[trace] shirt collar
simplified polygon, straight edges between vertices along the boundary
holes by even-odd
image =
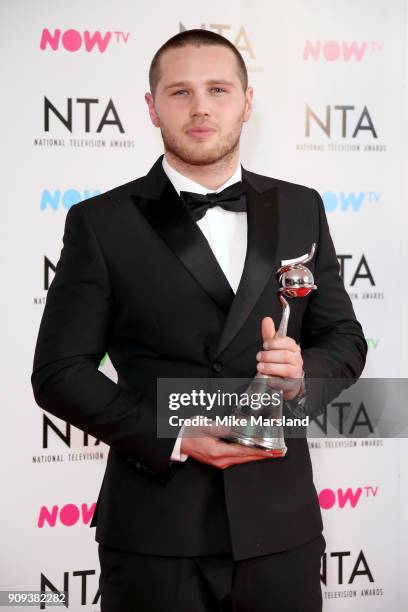
[[[165,172],[178,194],[179,196],[181,191],[187,191],[195,193],[204,194],[212,192],[218,192],[233,184],[242,180],[242,171],[241,164],[239,163],[233,175],[222,185],[216,190],[212,190],[202,185],[183,175],[172,167],[169,164],[165,156],[163,156],[162,164]]]

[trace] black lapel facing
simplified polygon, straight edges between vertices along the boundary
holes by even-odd
[[[162,168],[162,155],[153,166],[140,185],[140,193],[134,193],[134,199],[142,213],[156,232],[184,265],[204,290],[218,305],[225,313],[229,311],[234,294],[207,241],[181,200]]]
[[[274,275],[277,269],[276,256],[280,231],[280,213],[278,195],[278,189],[274,186],[263,189],[258,181],[259,177],[243,169],[242,174],[244,189],[247,199],[247,219],[248,223],[247,250],[243,273],[225,325],[216,352],[216,356],[220,355],[229,345],[249,316],[265,287],[268,282],[274,282]],[[274,307],[271,303],[271,312]]]
[[[218,356],[227,348],[251,313],[268,282],[274,283],[277,290],[277,284],[274,276],[279,265],[276,256],[279,248],[278,241],[281,235],[282,221],[277,187],[271,184],[270,180],[242,169],[242,178],[247,200],[247,214],[248,226],[247,249],[243,273],[235,296],[206,239],[186,208],[162,169],[162,155],[144,178],[138,182],[133,198],[139,209],[152,227],[178,258],[203,289],[228,316],[214,356]],[[276,321],[280,315],[280,306],[277,299],[271,305],[271,314]]]

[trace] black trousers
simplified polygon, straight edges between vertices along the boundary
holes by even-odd
[[[101,612],[322,612],[322,599],[320,581],[320,561],[325,548],[324,536],[319,537],[295,549],[242,561],[234,562],[230,555],[223,555],[200,557],[165,557],[136,554],[99,545],[101,606]]]

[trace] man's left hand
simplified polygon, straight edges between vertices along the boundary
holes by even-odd
[[[284,400],[290,400],[297,396],[301,388],[303,369],[303,361],[300,348],[293,338],[287,336],[283,337],[277,337],[273,320],[269,317],[265,317],[262,321],[262,330],[263,346],[264,350],[259,352],[256,357],[258,362],[257,369],[260,374],[267,375],[270,379],[269,383],[272,388],[284,390]]]

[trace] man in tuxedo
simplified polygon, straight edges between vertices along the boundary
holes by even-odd
[[[190,437],[187,430],[175,431],[173,438],[160,438],[156,430],[156,385],[159,378],[252,378],[257,372],[294,381],[286,397],[295,403],[304,393],[303,378],[356,379],[363,370],[367,346],[339,274],[339,268],[320,196],[312,189],[256,174],[240,166],[240,133],[251,112],[253,91],[248,85],[245,65],[238,51],[224,37],[202,30],[189,30],[173,37],[156,52],[149,72],[150,90],[146,99],[152,124],[161,130],[165,152],[145,176],[71,208],[67,214],[62,253],[48,295],[37,343],[32,380],[36,402],[43,408],[110,445],[109,457],[93,521],[99,546],[102,612],[285,611],[314,612],[321,610],[320,561],[324,548],[321,517],[306,439],[289,439],[286,457],[275,459],[269,452],[226,442],[212,436]],[[274,337],[281,314],[276,273],[282,261],[307,253],[314,241],[318,247],[310,264],[318,289],[306,298],[293,301],[287,338]],[[97,369],[107,351],[118,374],[117,385]]]

